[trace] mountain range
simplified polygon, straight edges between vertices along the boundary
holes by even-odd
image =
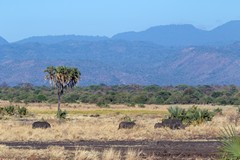
[[[0,83],[6,82],[10,85],[15,85],[28,82],[37,85],[45,85],[49,83],[44,80],[44,75],[43,71],[47,66],[54,65],[59,65],[74,66],[79,68],[82,74],[80,85],[87,85],[104,83],[108,85],[127,84],[133,84],[148,85],[152,84],[163,85],[170,85],[187,84],[191,85],[208,84],[233,84],[240,85],[240,21],[231,21],[210,31],[206,31],[198,29],[191,25],[170,25],[153,27],[141,32],[128,32],[116,34],[112,38],[96,36],[78,36],[74,35],[31,37],[15,42],[10,43],[0,37]]]
[[[5,40],[5,39],[0,36],[0,45],[4,45],[9,43]]]
[[[144,41],[153,42],[161,45],[176,46],[199,45],[220,45],[232,43],[240,40],[240,21],[231,21],[218,27],[212,30],[208,31],[203,30],[195,28],[193,25],[171,25],[152,27],[144,31],[140,32],[131,32],[121,33],[114,36],[113,35],[113,39],[129,40],[134,41]]]

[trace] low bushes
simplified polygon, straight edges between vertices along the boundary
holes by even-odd
[[[3,117],[5,115],[12,116],[17,116],[21,117],[26,116],[28,112],[26,107],[24,107],[9,105],[11,106],[1,107],[0,109],[0,113]]]
[[[57,115],[56,115],[59,120],[63,120],[66,119],[67,115],[67,111],[65,109],[64,111],[60,110],[58,112],[57,110]]]
[[[5,107],[4,108],[5,112],[9,115],[14,115],[15,110],[15,106],[11,106],[13,105]]]
[[[110,105],[104,102],[98,102],[96,105],[101,108],[110,108]]]
[[[130,118],[132,117],[126,116],[125,116],[120,119],[120,120],[124,122],[134,122],[136,121]]]
[[[202,123],[207,121],[211,121],[213,117],[214,117],[216,113],[214,111],[210,111],[206,109],[200,109],[196,106],[194,106],[188,109],[185,109],[177,107],[172,107],[168,108],[168,110],[169,114],[170,114],[168,118],[171,119],[178,119],[182,121],[183,123],[187,125],[194,124],[194,125]]]

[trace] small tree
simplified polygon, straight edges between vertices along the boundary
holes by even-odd
[[[78,69],[79,68],[72,68],[64,66],[60,66],[56,67],[52,66],[50,66],[43,72],[47,73],[45,77],[46,79],[50,81],[50,84],[57,88],[58,92],[58,114],[60,111],[61,95],[63,95],[64,91],[68,88],[72,88],[76,85],[80,78],[81,73],[80,72]]]

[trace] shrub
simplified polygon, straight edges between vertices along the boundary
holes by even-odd
[[[198,107],[194,106],[186,110],[182,108],[176,107],[172,107],[168,108],[169,114],[170,112],[169,119],[178,119],[182,121],[184,123],[188,125],[193,124],[199,124],[207,121],[211,121],[215,114],[214,112],[211,112],[206,109],[199,109]]]
[[[109,104],[108,104],[104,102],[99,102],[96,104],[98,107],[105,108],[110,108]]]
[[[143,108],[145,108],[145,105],[143,104],[138,104],[138,107]]]
[[[8,115],[14,115],[15,107],[11,105],[4,108],[4,109]]]
[[[18,106],[17,111],[20,116],[21,117],[26,115],[27,113],[27,108],[25,107],[19,107]]]
[[[0,107],[0,114],[4,114],[4,108]]]
[[[132,120],[131,117],[127,116],[123,116],[125,117],[121,118],[121,121],[126,122],[135,122],[135,120]]]
[[[135,103],[128,103],[127,106],[130,107],[135,107]]]
[[[178,119],[183,120],[186,114],[186,113],[185,109],[183,109],[179,107],[171,107],[167,109],[169,110],[168,111],[170,114],[169,118],[172,119]]]
[[[221,108],[217,108],[212,111],[216,114],[222,115],[223,113],[222,114],[222,109]]]
[[[19,117],[26,116],[27,114],[27,109],[26,107],[22,107],[10,105],[11,106],[3,107],[5,108],[0,108],[0,113],[1,115],[5,115],[6,114],[11,116],[16,115],[21,116]]]
[[[39,94],[36,99],[37,99],[37,102],[43,102],[47,101],[47,97],[45,95]]]
[[[240,106],[238,106],[236,111],[237,111],[238,114],[240,114]]]
[[[67,115],[67,114],[66,110],[62,111],[63,110],[59,110],[57,113],[57,118],[61,120],[64,119],[66,119]]]

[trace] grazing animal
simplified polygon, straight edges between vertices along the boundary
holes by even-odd
[[[177,119],[164,119],[162,122],[162,123],[164,127],[168,127],[172,129],[184,129],[185,128],[184,125],[183,125],[181,120]]]
[[[136,126],[135,122],[122,122],[119,124],[119,128],[117,129],[122,129],[122,128],[126,129],[130,129],[134,127],[135,124]]]
[[[51,128],[51,126],[48,122],[44,121],[36,121],[38,122],[34,122],[32,125],[33,130],[34,129],[37,128],[41,128],[46,129],[47,128]]]
[[[185,127],[182,123],[182,121],[178,119],[165,119],[161,122],[163,123],[156,123],[154,126],[154,128],[157,128],[168,127],[172,129],[184,129]]]
[[[154,126],[154,128],[161,128],[165,126],[161,123],[156,123]]]
[[[95,115],[90,115],[90,117],[100,117],[100,115],[98,114],[93,114]]]

